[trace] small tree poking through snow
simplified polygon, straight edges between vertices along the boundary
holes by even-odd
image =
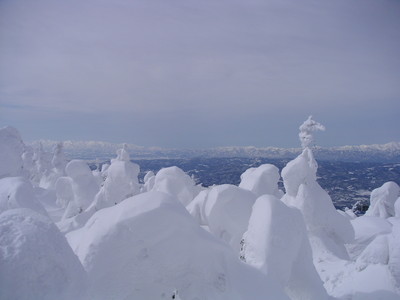
[[[303,149],[308,147],[312,144],[313,140],[313,137],[312,132],[317,131],[325,131],[325,127],[321,124],[317,122],[312,119],[312,116],[309,116],[307,120],[299,127],[300,133],[299,131],[299,136],[301,143]]]

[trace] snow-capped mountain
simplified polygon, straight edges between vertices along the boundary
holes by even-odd
[[[221,147],[205,149],[181,149],[154,147],[147,147],[130,144],[126,144],[132,154],[132,158],[182,158],[205,157],[257,157],[280,158],[293,158],[301,152],[301,148],[289,148],[267,147],[260,148],[252,146],[237,146]],[[392,142],[385,144],[381,144],[350,146],[331,147],[327,148],[323,147],[314,147],[313,150],[317,158],[321,160],[348,161],[367,161],[400,162],[400,142]],[[121,148],[122,144],[97,141],[64,141],[64,148],[69,157],[73,158],[90,159],[107,159],[115,154],[116,149]],[[43,140],[32,143],[36,147],[40,142],[44,149],[51,150],[57,143],[56,141],[46,140]]]

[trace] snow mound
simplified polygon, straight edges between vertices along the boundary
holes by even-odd
[[[258,198],[254,204],[249,224],[248,230],[244,235],[242,257],[247,263],[254,266],[259,269],[264,273],[273,276],[287,292],[290,296],[292,300],[299,299],[320,300],[329,298],[313,264],[312,254],[305,225],[301,213],[296,209],[288,207],[273,195],[265,195]]]
[[[243,235],[247,229],[250,216],[256,199],[256,195],[250,191],[233,185],[225,184],[226,185],[215,186],[200,192],[194,200],[186,207],[189,212],[200,225],[204,226],[218,238],[226,242],[238,253],[240,252]]]
[[[63,218],[68,218],[76,215],[87,209],[89,205],[93,202],[95,196],[99,189],[97,182],[86,162],[82,160],[71,160],[66,167],[66,173],[69,179],[62,179],[62,181],[56,183],[58,195],[62,195],[62,199],[57,200],[60,202],[65,202],[66,200],[71,198],[71,190],[72,192],[74,201],[70,201]]]
[[[38,178],[40,178],[39,182],[39,186],[46,189],[55,190],[57,181],[59,178],[66,175],[65,169],[67,164],[67,160],[64,153],[63,148],[63,143],[59,142],[54,147],[54,152],[50,161],[50,153],[46,153],[41,149],[39,150],[40,154],[38,156],[39,159],[36,162],[38,166],[36,173]],[[37,170],[42,169],[41,172]]]
[[[62,299],[66,300],[75,299],[81,299],[85,293],[86,283],[86,275],[79,261],[72,251],[65,238],[49,219],[29,209],[13,209],[0,214],[0,298],[10,300],[23,300],[38,299],[45,300]]]
[[[214,187],[210,190],[206,198],[204,207],[205,219],[210,231],[217,237],[225,241],[238,253],[240,252],[240,245],[243,235],[247,229],[252,209],[256,199],[256,196],[251,192],[233,185],[226,184]]]
[[[280,198],[282,196],[281,192],[278,188],[278,182],[280,177],[279,173],[279,169],[275,166],[270,164],[264,164],[256,168],[250,168],[245,171],[241,176],[241,181],[239,187],[246,189],[251,191],[258,197],[262,195],[267,194],[273,195]]]
[[[335,208],[329,195],[320,186],[316,181],[317,164],[310,149],[306,148],[297,158],[289,162],[282,171],[282,177],[284,181],[284,185],[287,192],[282,199],[284,203],[290,206],[298,208],[302,213],[306,224],[315,260],[326,259],[327,256],[332,256],[343,259],[349,259],[347,251],[344,245],[350,243],[354,240],[354,231],[349,218],[338,213]]]
[[[186,207],[187,210],[198,223],[203,226],[207,226],[208,224],[207,217],[205,211],[205,205],[211,188],[202,191],[194,198],[192,202],[189,203]]]
[[[31,183],[26,179],[22,177],[9,177],[0,179],[0,213],[10,209],[23,208],[28,208],[41,214],[47,216],[47,213],[36,197],[34,189]]]
[[[190,176],[186,174],[183,170],[179,168],[174,166],[174,167],[163,168],[156,174],[154,182],[153,190],[162,192],[167,193],[175,197],[185,206],[189,204],[200,191]]]
[[[316,173],[318,168],[318,164],[315,160],[311,150],[307,147],[300,155],[293,160],[288,162],[286,166],[283,168],[281,173],[286,193],[284,198],[284,202],[296,201],[293,199],[287,199],[290,197],[294,198],[297,194],[299,188],[301,184],[310,184],[316,182]]]
[[[103,209],[95,213],[83,228],[67,234],[67,238],[87,271],[91,285],[89,295],[91,299],[171,299],[177,290],[181,299],[260,299],[260,295],[269,295],[274,299],[289,299],[265,276],[240,262],[229,247],[199,227],[183,206],[169,194],[154,191],[131,197],[115,206]]]
[[[7,177],[16,176],[20,176],[22,173],[23,163],[22,156],[25,147],[20,135],[17,129],[8,126],[0,129],[0,178]]]
[[[389,255],[388,267],[394,279],[395,286],[396,290],[400,298],[400,218],[396,218],[398,219],[393,223],[393,228],[391,233],[388,237]]]
[[[107,169],[107,177],[104,184],[96,195],[94,201],[87,210],[97,210],[117,204],[125,199],[137,194],[140,192],[140,187],[138,181],[138,175],[140,171],[140,167],[136,164],[130,162],[130,158],[125,144],[124,148],[117,150],[117,159],[112,159],[111,164]]]
[[[155,182],[155,176],[154,172],[150,171],[149,171],[145,174],[144,179],[143,191],[146,192],[147,192],[153,189]]]
[[[395,217],[400,218],[400,196],[396,201],[394,205],[395,213]]]
[[[395,182],[387,182],[378,188],[373,190],[370,197],[370,205],[368,209],[365,214],[367,216],[374,216],[382,218],[387,218],[395,216],[395,209],[394,205],[399,196],[400,188]]]
[[[355,240],[351,244],[347,245],[347,247],[350,257],[356,259],[364,250],[377,236],[390,233],[392,231],[392,227],[391,223],[384,219],[377,217],[372,217],[363,215],[350,221],[354,229],[355,235]]]
[[[60,142],[59,144],[58,142],[54,148],[54,154],[52,160],[52,164],[55,170],[60,176],[64,176],[65,174],[65,169],[67,164],[67,160],[64,153],[63,147],[63,143]]]

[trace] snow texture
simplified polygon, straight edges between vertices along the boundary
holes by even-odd
[[[265,194],[273,195],[280,198],[283,194],[278,188],[278,182],[280,178],[279,170],[276,166],[269,164],[264,164],[256,168],[250,168],[245,171],[241,176],[241,181],[239,187],[246,189],[251,191],[258,197]]]
[[[86,282],[86,274],[82,266],[65,239],[51,220],[29,209],[25,208],[8,210],[0,214],[0,299],[15,300],[26,300],[35,299],[48,300],[59,299],[64,300],[81,299],[85,296]]]
[[[400,299],[400,210],[399,185],[389,181],[371,193],[370,207],[365,216],[357,217],[351,210],[339,211],[335,209],[329,196],[318,184],[316,174],[318,165],[310,148],[313,142],[313,132],[325,128],[310,117],[300,127],[300,137],[304,150],[284,167],[281,173],[286,193],[282,195],[278,188],[279,173],[276,167],[268,164],[246,170],[242,175],[240,185],[223,185],[203,188],[182,170],[176,167],[163,168],[156,175],[151,171],[145,175],[143,185],[138,182],[139,166],[131,162],[126,143],[117,152],[117,157],[92,172],[85,161],[73,160],[67,163],[62,143],[56,144],[53,154],[45,151],[41,145],[35,149],[25,146],[17,130],[10,127],[0,129],[0,284],[0,299],[14,300],[35,299],[87,300],[170,299],[198,300],[202,299],[257,300],[262,299],[285,300],[321,300],[328,299],[353,300]]]
[[[400,218],[400,196],[396,201],[394,205],[395,213],[395,217]]]
[[[111,164],[107,169],[107,177],[105,180],[104,184],[96,195],[94,201],[88,209],[96,211],[103,208],[115,205],[120,202],[140,192],[140,187],[138,181],[138,175],[140,171],[140,167],[136,164],[130,162],[130,157],[125,144],[123,148],[117,150],[117,158],[111,160]]]
[[[149,171],[145,174],[144,178],[144,182],[143,191],[146,192],[147,192],[153,189],[155,182],[155,176],[154,172],[150,171]]]
[[[314,140],[312,133],[315,131],[324,131],[325,127],[321,124],[317,122],[312,119],[312,116],[309,116],[308,118],[299,128],[300,131],[299,136],[301,143],[303,149],[313,145],[312,144]]]
[[[354,231],[349,219],[337,212],[333,205],[332,201],[328,194],[319,185],[316,180],[317,163],[314,159],[312,152],[309,148],[305,148],[302,153],[298,157],[291,161],[283,168],[282,173],[286,194],[282,197],[282,201],[289,206],[298,208],[301,212],[304,218],[309,235],[311,244],[313,251],[314,260],[326,259],[327,256],[332,256],[343,259],[349,259],[347,251],[344,245],[353,241],[354,237]]]
[[[67,164],[66,169],[67,179],[62,179],[62,181],[56,183],[57,188],[57,194],[62,196],[58,201],[63,202],[67,201],[66,199],[71,200],[71,190],[73,195],[73,201],[69,201],[64,216],[64,218],[72,217],[84,211],[93,201],[99,189],[98,184],[89,167],[83,160],[72,160]]]
[[[247,229],[249,220],[256,197],[252,192],[233,185],[226,185],[217,186],[212,188],[206,196],[204,206],[204,219],[211,233],[227,243],[239,254],[241,246],[240,244],[244,233]]]
[[[265,274],[269,274],[276,279],[279,283],[290,295],[292,300],[299,299],[320,300],[329,298],[313,264],[311,248],[308,240],[306,228],[301,214],[297,209],[288,207],[278,199],[271,195],[264,195],[257,199],[253,207],[248,229],[244,236],[242,256],[248,264],[252,265],[259,269]]]
[[[376,189],[372,191],[370,198],[370,205],[368,209],[365,214],[367,216],[374,216],[382,218],[387,218],[395,216],[395,209],[394,205],[399,196],[400,189],[398,185],[394,182],[385,182],[381,187]]]
[[[192,178],[179,168],[174,166],[174,167],[163,168],[156,174],[153,187],[153,190],[162,192],[167,193],[173,196],[178,200],[185,206],[189,204],[200,191],[196,185]]]
[[[8,177],[6,178],[0,179],[0,212],[6,211],[10,209],[23,208],[28,208],[34,211],[43,215],[47,216],[47,212],[41,204],[35,195],[34,189],[31,183],[26,179],[22,177]]]
[[[23,163],[22,156],[25,147],[23,142],[19,133],[15,128],[11,127],[5,127],[0,129],[0,178],[22,175]]]
[[[65,169],[67,164],[67,160],[64,153],[63,148],[63,143],[59,142],[61,143],[57,143],[54,149],[54,154],[52,160],[52,164],[55,170],[60,176],[64,176],[65,174]]]
[[[255,270],[240,262],[229,247],[216,239],[199,227],[182,205],[170,195],[155,190],[127,199],[118,205],[97,211],[82,229],[68,233],[67,237],[89,275],[91,289],[88,295],[93,299],[171,299],[174,291],[178,289],[181,299],[259,299],[260,295],[269,295],[274,299],[288,299],[280,289],[272,284],[273,282]]]

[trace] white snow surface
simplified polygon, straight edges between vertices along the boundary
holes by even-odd
[[[282,192],[278,188],[278,182],[280,178],[279,170],[276,166],[269,164],[264,164],[256,168],[250,168],[245,171],[241,176],[241,181],[239,187],[252,191],[257,197],[261,196],[266,194],[273,195],[279,198],[283,196]]]
[[[394,182],[386,182],[380,187],[372,191],[370,198],[370,205],[368,209],[365,214],[367,216],[374,216],[382,218],[387,218],[395,216],[395,209],[394,205],[399,196],[400,191],[400,187]]]
[[[62,181],[62,190],[61,194],[65,197],[70,198],[70,193],[72,190],[74,201],[70,201],[67,207],[66,212],[64,216],[66,218],[72,217],[80,213],[88,208],[90,204],[94,201],[95,196],[99,190],[99,186],[88,165],[82,160],[72,160],[67,164],[66,169],[66,173],[70,180],[67,179]],[[61,190],[57,190],[58,194]],[[72,186],[68,187],[69,183]],[[65,192],[67,194],[62,194]]]
[[[306,148],[298,157],[291,161],[283,168],[282,173],[286,194],[282,197],[282,201],[289,206],[298,208],[301,212],[305,221],[313,251],[313,256],[316,261],[332,256],[343,259],[348,259],[348,254],[344,244],[353,242],[354,236],[354,231],[349,218],[337,212],[328,193],[320,187],[316,180],[317,164],[310,149]]]
[[[274,277],[293,299],[302,299],[317,300],[330,299],[317,272],[313,264],[312,254],[311,249],[307,235],[307,231],[301,214],[297,209],[288,207],[277,198],[271,195],[265,195],[258,198],[254,205],[249,223],[248,229],[244,236],[243,245],[242,256],[248,264],[252,265],[259,269],[264,273]]]
[[[185,206],[189,204],[200,191],[199,186],[198,188],[192,178],[181,169],[175,166],[173,167],[164,168],[157,172],[155,177],[153,186],[153,190],[167,193],[173,196],[178,200]]]
[[[58,299],[62,300],[81,299],[85,298],[87,276],[78,259],[75,255],[64,237],[50,219],[27,208],[6,210],[0,214],[0,299],[15,300],[29,300],[33,299],[50,300]]]
[[[22,173],[23,164],[22,155],[25,147],[23,142],[19,133],[15,128],[8,126],[9,127],[0,128],[0,178],[8,177],[13,176],[20,176]]]
[[[150,171],[149,171],[145,174],[144,179],[144,184],[142,188],[143,191],[146,192],[147,192],[153,189],[155,182],[155,176],[154,172]]]
[[[257,197],[254,193],[233,185],[225,184],[226,185],[214,186],[207,190],[200,192],[198,196],[186,207],[192,215],[198,221],[200,225],[207,226],[210,232],[220,239],[227,243],[239,254],[241,246],[240,245],[243,235],[247,228],[253,205]]]
[[[400,218],[400,196],[396,201],[394,205],[395,213],[395,217],[396,217]]]
[[[28,208],[43,215],[47,215],[46,211],[37,198],[33,187],[31,183],[26,179],[22,177],[8,177],[6,178],[0,179],[0,212],[6,211],[10,209],[23,208]]]
[[[111,165],[107,168],[105,181],[99,192],[97,193],[93,202],[89,207],[88,210],[97,210],[114,205],[140,192],[140,187],[138,181],[138,176],[140,171],[140,167],[137,164],[130,162],[129,154],[125,144],[124,147],[117,151],[117,158],[111,160]]]
[[[340,212],[335,209],[329,196],[318,184],[316,174],[318,165],[310,148],[314,131],[323,129],[322,125],[309,118],[300,128],[300,136],[304,149],[298,157],[288,163],[281,173],[286,191],[284,195],[278,189],[279,172],[275,166],[267,165],[249,169],[242,174],[240,186],[228,185],[213,186],[207,189],[195,184],[193,179],[177,167],[164,168],[155,175],[151,172],[146,174],[143,185],[138,182],[139,166],[131,162],[127,145],[123,145],[108,165],[92,172],[85,161],[73,160],[67,163],[61,142],[56,146],[53,154],[44,151],[40,144],[36,149],[24,145],[17,130],[10,127],[0,129],[0,273],[0,299],[14,300],[35,299],[87,300],[176,299],[190,300],[221,299],[321,300],[326,299],[355,300],[400,299],[400,209],[399,186],[391,181],[371,193],[371,205],[366,215],[359,217],[349,210]]]
[[[91,282],[89,296],[95,299],[171,299],[174,290],[178,290],[181,299],[257,299],[263,294],[275,299],[288,299],[279,288],[272,285],[273,281],[238,260],[230,248],[213,237],[199,226],[180,203],[170,195],[155,190],[128,199],[116,206],[97,211],[82,229],[68,233],[67,237],[89,275]]]

